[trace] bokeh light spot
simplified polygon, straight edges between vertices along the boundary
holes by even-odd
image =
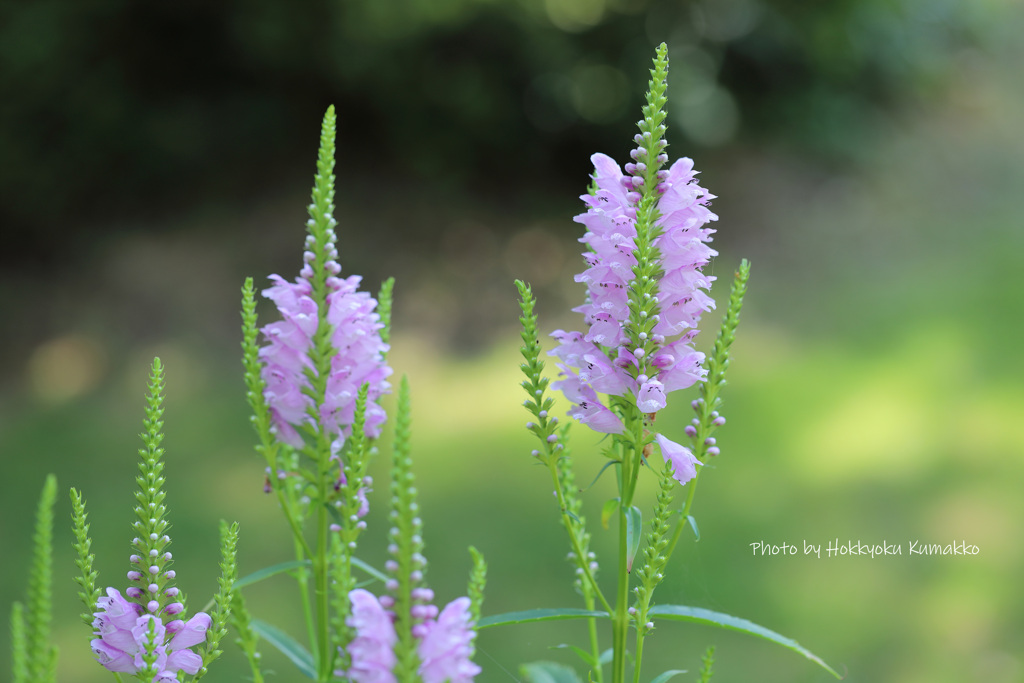
[[[28,380],[33,395],[47,403],[60,403],[85,394],[94,388],[105,374],[107,363],[106,356],[101,346],[94,340],[81,335],[69,335],[51,340],[40,345],[30,356],[27,367]]]
[[[604,15],[605,5],[604,0],[545,0],[544,5],[549,20],[557,27],[568,32],[581,32],[598,24]]]

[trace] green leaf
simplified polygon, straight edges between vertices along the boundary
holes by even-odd
[[[237,580],[233,585],[236,590],[261,581],[276,575],[301,567],[311,565],[311,560],[293,560],[261,569]],[[359,558],[351,557],[351,564],[379,581],[386,581],[387,577],[384,573]]]
[[[590,485],[586,487],[583,491],[589,490],[590,488],[594,486],[606,470],[611,466],[621,462],[618,460],[610,460],[601,468]]]
[[[602,652],[599,659],[599,665],[604,665],[609,663],[613,661],[614,655],[614,648],[609,648]]]
[[[233,586],[236,590],[263,580],[275,575],[286,572],[290,570],[304,566],[310,566],[311,560],[294,560],[261,569],[237,580]]]
[[[642,514],[639,508],[635,506],[631,506],[627,511],[626,519],[627,521],[627,572],[631,571],[632,564],[635,556],[638,550],[642,533]]]
[[[351,560],[352,565],[358,568],[378,580],[386,582],[388,578],[384,573],[372,566],[356,557],[352,557]]]
[[[689,523],[695,534],[696,541],[699,541],[700,537],[699,529],[698,528],[697,523],[693,515],[688,515],[687,519]]]
[[[650,617],[659,617],[671,620],[695,622],[714,625],[724,628],[743,632],[769,640],[800,654],[819,665],[838,679],[843,678],[822,660],[793,640],[747,620],[701,608],[676,605],[658,605],[651,608],[648,613]]]
[[[520,666],[520,674],[527,683],[581,683],[581,679],[574,669],[562,664],[551,662],[534,662]]]
[[[651,683],[664,683],[673,677],[679,674],[687,673],[687,670],[669,670],[664,672],[651,681]]]
[[[601,519],[602,528],[608,531],[611,517],[619,507],[620,500],[618,497],[607,501],[602,508]]]
[[[301,672],[309,678],[315,680],[317,676],[312,656],[308,650],[294,639],[276,627],[260,620],[251,620],[251,627],[259,636],[275,647],[293,662]]]
[[[596,664],[590,652],[576,646],[568,644],[560,644],[555,646],[551,646],[550,649],[569,649],[579,656],[582,661],[592,668],[596,668]]]
[[[494,626],[556,620],[561,620],[585,618],[611,618],[607,612],[572,608],[542,608],[518,612],[510,612],[484,617],[477,623],[477,630]]]

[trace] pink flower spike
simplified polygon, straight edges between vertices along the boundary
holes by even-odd
[[[553,386],[579,407],[569,414],[599,432],[619,433],[622,428],[620,418],[606,408],[613,403],[597,399],[597,393],[636,401],[641,411],[650,415],[666,407],[668,394],[704,380],[703,355],[693,349],[692,342],[701,314],[715,306],[706,291],[714,280],[700,271],[717,254],[709,245],[714,230],[704,226],[718,218],[706,207],[713,196],[697,184],[692,160],[682,159],[658,171],[654,264],[660,268],[656,291],[649,294],[657,307],[648,317],[654,328],[641,334],[632,329],[629,298],[637,262],[636,243],[640,177],[624,175],[617,163],[605,154],[593,154],[595,192],[582,197],[587,210],[573,219],[587,228],[583,237],[585,269],[575,279],[586,286],[586,302],[572,310],[582,314],[586,329],[582,332],[554,332],[560,346],[550,353],[560,359],[562,374]],[[625,167],[628,173],[648,172],[649,148],[659,165],[667,163],[663,140],[638,135],[634,161]]]
[[[472,642],[476,635],[469,610],[471,604],[469,598],[461,597],[448,604],[435,621],[425,623],[426,630],[417,649],[421,662],[419,673],[424,683],[467,683],[482,670],[471,661],[472,649]]]
[[[673,468],[673,477],[681,484],[685,484],[696,476],[696,466],[703,464],[695,458],[689,449],[658,434],[656,438],[665,462],[671,461]]]
[[[347,647],[351,660],[351,667],[346,675],[357,683],[397,683],[393,670],[396,660],[393,650],[397,637],[390,616],[374,595],[363,589],[356,589],[349,593],[352,609],[346,623],[355,630],[356,636]]]

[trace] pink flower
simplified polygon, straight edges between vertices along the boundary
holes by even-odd
[[[357,589],[350,592],[349,597],[352,604],[352,611],[347,621],[348,625],[356,630],[356,636],[347,648],[351,658],[351,668],[345,675],[358,683],[395,683],[396,679],[392,671],[396,661],[393,649],[397,639],[390,614],[381,606],[376,596],[363,589]]]
[[[703,464],[696,458],[688,448],[670,440],[659,433],[656,438],[665,462],[671,461],[673,468],[673,477],[681,484],[685,484],[696,476],[696,467]]]
[[[469,597],[461,597],[450,603],[442,610],[436,621],[426,621],[426,633],[421,638],[417,651],[421,661],[419,671],[424,683],[465,683],[472,680],[482,670],[470,660],[473,652],[472,641],[476,635],[472,628]]]
[[[427,605],[416,605],[414,615],[425,615],[425,620],[413,627],[413,635],[419,642],[416,650],[420,660],[418,671],[424,683],[468,683],[481,669],[471,661],[472,641],[476,636],[471,619],[469,598],[461,597],[448,604],[438,615],[435,607]],[[356,632],[356,636],[348,647],[352,667],[344,674],[357,683],[395,683],[396,679],[393,670],[396,663],[394,647],[398,640],[390,613],[383,607],[377,597],[362,589],[355,589],[349,595],[353,610],[347,622]]]
[[[187,622],[176,620],[165,626],[159,616],[144,614],[141,606],[125,600],[117,589],[106,588],[107,596],[99,598],[93,624],[97,638],[91,641],[90,645],[100,664],[111,672],[137,673],[146,666],[143,656],[150,638],[151,628],[156,646],[154,651],[157,657],[153,665],[157,671],[154,681],[177,681],[176,672],[181,671],[194,676],[202,666],[202,658],[188,648],[203,642],[212,622],[210,616],[200,611]]]
[[[262,331],[268,343],[259,352],[264,364],[262,375],[266,384],[265,397],[269,405],[277,435],[282,441],[300,449],[305,442],[297,427],[316,429],[318,422],[340,443],[350,434],[355,412],[356,395],[363,384],[369,385],[365,430],[368,436],[376,439],[387,416],[376,400],[391,389],[387,377],[392,373],[383,356],[390,347],[382,341],[380,333],[383,326],[375,310],[377,303],[368,293],[359,291],[360,277],[339,278],[332,275],[327,278],[326,321],[332,327],[331,343],[336,353],[331,360],[324,401],[318,407],[307,393],[310,387],[307,374],[314,370],[308,355],[319,324],[319,311],[312,297],[312,268],[307,264],[293,284],[276,275],[270,277],[274,285],[262,293],[273,301],[282,315],[282,320],[265,326]],[[341,270],[334,260],[327,263],[329,272],[335,273]]]
[[[657,207],[659,236],[653,241],[661,273],[657,288],[658,317],[651,340],[655,347],[645,362],[650,376],[638,374],[640,351],[629,348],[630,339],[623,327],[629,318],[629,283],[634,279],[637,204],[641,195],[634,190],[636,177],[623,174],[618,164],[604,154],[592,156],[597,192],[581,196],[588,210],[574,219],[588,229],[580,241],[589,246],[584,255],[587,267],[575,280],[587,285],[587,303],[572,310],[583,314],[586,333],[557,331],[553,335],[560,343],[551,353],[562,361],[560,378],[554,384],[574,405],[569,414],[597,431],[616,434],[623,429],[621,421],[596,394],[627,398],[643,413],[654,413],[666,407],[667,395],[704,379],[703,356],[691,346],[701,314],[715,306],[707,291],[713,279],[700,271],[717,253],[708,246],[713,230],[706,225],[718,218],[706,206],[713,197],[696,183],[692,160],[679,158],[663,175]],[[635,164],[627,164],[627,168],[639,175]],[[681,334],[674,342],[667,339]]]

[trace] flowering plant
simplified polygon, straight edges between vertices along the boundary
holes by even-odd
[[[475,548],[467,593],[439,608],[424,576],[427,568],[411,453],[410,388],[404,376],[398,384],[390,462],[388,556],[382,570],[357,557],[374,485],[367,469],[389,420],[380,400],[393,390],[388,356],[393,279],[385,281],[376,298],[360,289],[360,276],[341,277],[334,214],[335,113],[331,107],[324,117],[301,269],[293,283],[275,274],[262,294],[274,305],[281,319],[259,327],[253,279],[242,286],[243,361],[248,403],[266,473],[264,491],[275,499],[293,536],[291,557],[238,579],[235,560],[238,526],[222,523],[222,572],[217,595],[188,619],[184,595],[175,585],[164,489],[162,435],[163,365],[153,362],[140,463],[128,587],[97,588],[84,500],[71,489],[84,621],[92,627],[91,648],[99,665],[114,674],[161,682],[197,680],[206,674],[230,623],[256,683],[264,679],[259,642],[278,648],[307,677],[321,683],[469,683],[482,671],[473,659],[479,629],[543,620],[586,619],[588,646],[574,649],[588,669],[587,680],[640,683],[645,645],[659,619],[697,622],[758,635],[794,651],[835,674],[824,662],[794,641],[743,619],[697,607],[653,602],[682,533],[700,534],[691,509],[705,462],[721,453],[713,433],[725,424],[720,398],[750,269],[745,259],[737,269],[720,331],[708,356],[693,348],[701,317],[716,306],[709,294],[714,279],[703,270],[717,254],[711,247],[712,195],[698,184],[691,159],[668,160],[665,119],[668,60],[664,44],[658,48],[631,161],[622,167],[605,154],[594,154],[592,182],[576,221],[584,226],[585,268],[575,279],[586,287],[582,331],[554,330],[557,380],[546,378],[533,292],[527,283],[519,281],[528,430],[539,440],[531,455],[547,469],[571,550],[582,607],[532,609],[482,617],[486,564]],[[50,477],[40,503],[28,606],[14,605],[14,683],[54,681],[56,652],[49,642],[50,530],[57,482]],[[574,421],[605,436],[599,477],[611,468],[619,494],[602,507],[602,527],[617,522],[613,585],[602,582],[573,469],[592,466],[570,454],[570,426]],[[306,644],[271,623],[252,617],[242,594],[246,586],[287,572],[294,576],[306,628]],[[656,419],[674,394],[695,386],[694,419],[680,431]],[[523,666],[523,677],[532,682],[583,680],[570,667],[540,662]],[[658,489],[645,535],[638,485],[642,477],[652,478]],[[570,405],[568,425],[559,423],[550,389],[560,392]],[[713,675],[713,648],[707,649],[699,679],[706,683]],[[674,668],[652,679],[661,683],[683,671]],[[598,628],[610,621],[610,638]]]
[[[610,157],[595,153],[591,190],[582,197],[587,210],[575,219],[587,228],[583,238],[586,269],[575,278],[587,288],[586,301],[573,310],[583,314],[587,332],[553,331],[559,378],[549,386],[560,391],[572,406],[568,415],[592,430],[609,435],[603,454],[616,474],[618,496],[606,502],[601,512],[604,527],[614,516],[618,523],[615,594],[608,594],[597,578],[598,560],[592,550],[573,473],[575,457],[569,455],[569,425],[560,428],[544,371],[531,287],[517,280],[522,311],[525,405],[532,418],[527,427],[540,441],[532,456],[547,466],[570,541],[584,608],[502,615],[484,624],[529,621],[536,618],[586,618],[589,623],[589,651],[578,650],[593,681],[603,681],[605,660],[597,630],[597,619],[611,619],[611,681],[624,683],[632,659],[632,681],[640,683],[645,640],[655,631],[655,619],[694,621],[747,632],[773,641],[807,657],[835,675],[831,668],[796,642],[743,619],[690,606],[653,604],[654,589],[662,582],[675,546],[687,527],[699,536],[697,522],[691,512],[700,472],[707,459],[720,454],[713,432],[726,421],[717,408],[749,274],[749,264],[744,259],[735,275],[729,305],[712,352],[708,358],[691,346],[702,314],[715,306],[706,291],[714,279],[701,271],[717,253],[708,246],[713,232],[707,225],[718,218],[707,206],[714,196],[697,184],[692,160],[683,157],[668,166],[665,115],[668,63],[665,44],[657,49],[644,111],[625,172]],[[697,417],[683,430],[691,445],[684,446],[665,434],[655,420],[671,393],[698,384],[699,397],[691,402]],[[635,499],[640,476],[653,476],[659,487],[639,569],[633,572],[643,533],[643,514]],[[701,678],[706,682],[712,676],[713,648],[706,653]],[[680,484],[686,487],[683,506],[677,510],[672,501]],[[559,667],[537,664],[551,675],[566,675]],[[659,683],[681,672],[670,669],[654,679]],[[662,457],[663,467],[651,461],[655,447]],[[631,630],[634,636],[633,651],[627,647]]]

